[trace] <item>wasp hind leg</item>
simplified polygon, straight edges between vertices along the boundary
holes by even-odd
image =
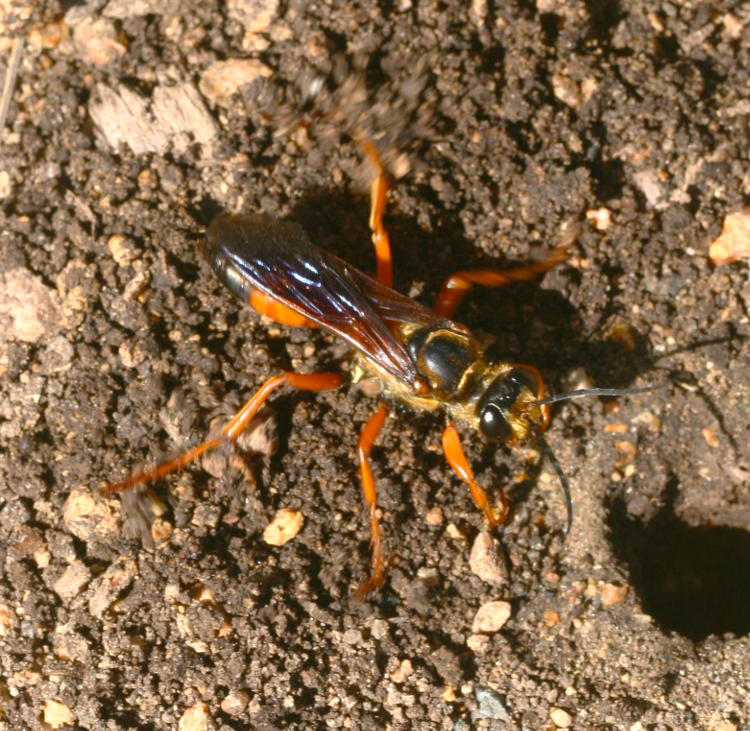
[[[459,271],[447,278],[440,289],[434,308],[438,314],[451,319],[457,308],[476,283],[488,287],[500,287],[515,281],[529,281],[543,274],[566,259],[568,251],[580,234],[580,226],[574,224],[564,232],[559,243],[544,260],[504,270],[483,269]]]
[[[301,390],[317,391],[335,389],[342,384],[341,374],[329,372],[302,374],[290,371],[284,371],[267,380],[229,422],[222,430],[220,436],[207,440],[179,456],[163,462],[147,472],[136,474],[123,481],[109,484],[104,488],[106,492],[117,492],[152,482],[171,472],[181,469],[205,453],[220,446],[223,440],[234,442],[242,431],[250,424],[263,404],[275,390],[283,386],[288,386]]]

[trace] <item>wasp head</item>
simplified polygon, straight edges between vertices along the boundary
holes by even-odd
[[[484,389],[476,402],[476,414],[480,433],[488,440],[499,442],[523,442],[533,433],[545,428],[549,419],[549,409],[535,403],[545,395],[544,384],[537,370],[529,366],[521,366],[504,364],[489,368],[489,378],[484,380]]]

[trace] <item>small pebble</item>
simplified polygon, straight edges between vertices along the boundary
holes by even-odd
[[[18,620],[14,611],[8,604],[0,604],[0,637],[4,637],[8,635],[17,624]]]
[[[550,718],[557,728],[569,728],[572,724],[572,716],[562,708],[554,707],[550,709]]]
[[[710,245],[709,256],[712,262],[718,266],[734,262],[741,258],[750,257],[750,209],[746,209],[729,214],[725,217],[721,235]]]
[[[511,604],[505,601],[492,601],[484,604],[480,607],[475,616],[472,625],[472,632],[477,633],[493,633],[501,629],[505,624],[511,615]]]
[[[112,21],[104,18],[97,18],[89,17],[74,26],[73,33],[73,41],[77,52],[82,59],[96,66],[104,66],[115,60],[126,52],[127,48],[121,41],[121,37]]]
[[[156,518],[152,524],[150,529],[151,533],[151,537],[154,545],[160,545],[167,542],[171,537],[174,531],[173,525],[168,521],[162,518]]]
[[[642,411],[632,420],[637,423],[644,424],[651,432],[658,433],[661,429],[661,420],[651,412],[647,411]]]
[[[72,344],[61,334],[50,339],[46,345],[40,359],[45,372],[49,374],[63,372],[70,368],[74,357],[74,349]]]
[[[343,642],[348,645],[352,646],[361,645],[363,642],[363,636],[360,630],[354,629],[348,629],[343,633],[342,638]]]
[[[554,95],[561,101],[570,107],[575,109],[583,103],[583,99],[580,87],[578,83],[569,77],[559,74],[555,74],[552,78],[552,87]]]
[[[397,684],[403,683],[413,672],[413,666],[409,658],[402,660],[398,667],[390,675],[391,681]]]
[[[96,617],[101,617],[112,605],[117,599],[121,592],[128,587],[137,574],[137,564],[132,558],[117,559],[108,569],[91,584],[93,590],[89,599],[89,611]]]
[[[597,230],[603,231],[608,229],[611,224],[611,211],[606,208],[590,209],[586,211],[586,217]]]
[[[268,544],[274,546],[282,546],[294,538],[300,531],[304,522],[304,517],[301,511],[286,509],[281,509],[276,515],[263,532],[263,540]]]
[[[107,242],[107,246],[115,262],[120,266],[126,266],[132,261],[138,257],[140,251],[137,245],[129,238],[121,234],[115,234],[110,236]]]
[[[53,649],[55,657],[63,661],[86,662],[89,660],[90,654],[89,644],[83,635],[71,629],[70,625],[61,625],[57,627],[53,636]]]
[[[604,583],[601,587],[601,593],[600,593],[602,605],[606,607],[620,602],[627,596],[629,589],[612,583]]]
[[[81,540],[88,542],[96,539],[114,536],[118,534],[118,527],[114,512],[104,501],[95,498],[87,491],[73,490],[68,497],[65,504],[63,514],[63,525],[68,531]]]
[[[439,506],[433,506],[427,513],[425,517],[425,521],[432,526],[440,526],[443,522],[444,518],[444,514],[442,510]]]
[[[500,721],[508,721],[509,715],[501,697],[497,692],[490,688],[477,686],[474,694],[479,707],[474,716],[478,719],[492,719]]]
[[[90,580],[91,574],[88,568],[80,561],[76,560],[66,568],[62,575],[54,582],[53,588],[63,601],[69,601],[79,594],[82,589]]]
[[[636,185],[644,196],[651,207],[658,207],[664,197],[664,189],[659,176],[658,171],[651,169],[645,169],[634,174],[633,178]]]
[[[201,702],[186,709],[179,720],[178,727],[179,731],[207,731],[208,727],[208,704]]]
[[[71,726],[75,724],[75,719],[70,709],[64,703],[51,699],[45,702],[43,710],[43,716],[44,722],[54,729],[60,728],[64,726]]]
[[[221,710],[229,715],[236,716],[241,714],[248,705],[250,698],[249,694],[246,691],[241,690],[230,692],[220,703]]]
[[[270,26],[278,11],[279,0],[228,0],[227,9],[229,16],[243,25],[247,33],[255,34],[268,31]]]
[[[477,655],[483,655],[487,650],[489,646],[490,640],[488,636],[484,634],[470,634],[466,642],[468,648]]]
[[[23,268],[15,268],[0,275],[0,339],[15,339],[22,342],[35,343],[61,324],[61,315],[53,291],[38,278]]]
[[[496,543],[488,532],[484,531],[477,535],[472,546],[469,559],[469,564],[472,572],[485,582],[498,586],[505,583],[506,577],[505,567],[499,555]]]
[[[199,82],[200,91],[215,104],[226,105],[232,95],[251,84],[258,79],[270,76],[272,70],[260,61],[256,59],[233,59],[224,61],[215,61],[203,74]]]
[[[373,639],[380,640],[387,635],[389,627],[388,622],[381,619],[377,619],[372,622],[371,628],[371,632]]]
[[[465,535],[458,526],[451,522],[446,528],[446,532],[449,538],[453,540],[460,540],[462,541],[466,539]]]

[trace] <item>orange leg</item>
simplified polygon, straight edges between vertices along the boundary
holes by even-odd
[[[375,413],[369,418],[360,435],[357,449],[361,475],[361,481],[364,499],[370,513],[371,539],[371,570],[370,575],[358,588],[356,596],[361,599],[374,590],[380,587],[385,579],[386,569],[382,548],[381,532],[377,512],[377,491],[372,470],[369,461],[372,448],[388,414],[388,408],[382,404]]]
[[[376,169],[376,176],[371,185],[371,205],[369,221],[369,226],[372,232],[372,240],[375,250],[377,265],[376,279],[381,283],[391,287],[393,282],[391,249],[388,234],[383,224],[382,217],[385,209],[387,192],[389,187],[388,178],[375,146],[370,140],[361,143],[365,153]]]
[[[566,259],[568,250],[577,237],[578,229],[574,226],[571,231],[566,233],[565,240],[553,250],[545,260],[505,270],[494,270],[488,269],[459,271],[446,279],[441,288],[433,309],[440,315],[451,318],[464,298],[475,284],[479,284],[489,287],[501,287],[513,281],[528,281],[544,273]]]
[[[153,481],[171,472],[182,468],[206,452],[219,446],[224,438],[233,442],[240,433],[252,420],[262,405],[276,389],[286,385],[297,389],[314,391],[334,389],[342,384],[341,374],[327,372],[307,374],[285,371],[268,379],[222,430],[220,437],[208,440],[179,456],[164,462],[147,472],[134,475],[123,481],[106,485],[105,492],[115,492]]]
[[[473,499],[478,508],[482,510],[488,521],[490,528],[494,528],[503,523],[507,517],[508,511],[508,502],[501,488],[500,491],[500,506],[498,510],[492,506],[484,489],[476,483],[473,473],[464,454],[457,431],[453,423],[449,422],[443,433],[442,440],[443,448],[446,459],[458,476],[468,485]]]

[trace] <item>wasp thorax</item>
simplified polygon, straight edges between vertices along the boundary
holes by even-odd
[[[529,408],[529,404],[539,397],[538,391],[540,384],[538,377],[532,370],[522,367],[512,367],[494,378],[489,384],[477,401],[476,412],[479,422],[479,430],[485,438],[495,441],[505,442],[511,440],[521,441],[527,438],[531,427],[541,425],[543,417],[540,408]]]
[[[416,365],[420,374],[428,383],[432,392],[442,398],[448,399],[459,394],[468,369],[477,361],[479,354],[478,349],[471,336],[457,330],[425,327],[415,330],[407,339],[407,348]]]

